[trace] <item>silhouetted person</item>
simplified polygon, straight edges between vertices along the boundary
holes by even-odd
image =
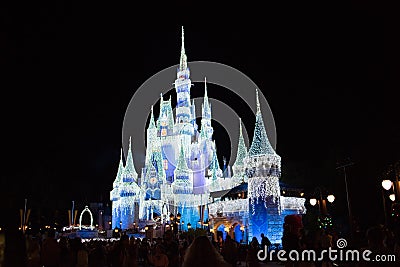
[[[169,262],[168,258],[164,253],[162,248],[160,244],[157,244],[155,248],[155,250],[153,254],[149,254],[148,257],[150,263],[155,267],[167,267],[169,266]]]
[[[165,233],[165,252],[168,258],[169,262],[169,267],[178,267],[179,265],[179,248],[178,244],[173,238],[173,234],[171,230],[167,230]]]
[[[195,238],[191,245],[187,249],[183,263],[182,267],[204,267],[209,266],[222,267],[226,267],[231,266],[226,262],[225,262],[223,258],[211,243],[209,239],[205,236],[200,236]]]
[[[377,227],[372,227],[367,230],[367,234],[368,246],[364,249],[368,249],[373,253],[369,255],[370,260],[372,261],[367,262],[365,261],[361,261],[359,266],[395,266],[395,263],[391,262],[373,261],[372,260],[375,259],[376,255],[390,255],[394,252],[387,248],[384,242],[385,237],[384,230],[381,226],[375,226]]]
[[[232,265],[232,267],[236,267],[238,256],[238,250],[236,244],[231,238],[228,234],[222,247],[222,249],[221,253],[223,257],[226,262]]]
[[[267,251],[268,255],[269,255],[270,248],[271,244],[270,240],[263,234],[265,233],[261,233],[261,249]],[[267,258],[266,261],[268,258],[267,256]]]
[[[38,241],[36,237],[34,237],[31,235],[29,235],[27,239],[27,266],[30,267],[40,267],[40,246]]]
[[[4,267],[27,267],[26,249],[25,238],[21,231],[18,231],[14,225],[7,227],[5,233],[5,237],[4,260]]]
[[[257,254],[259,251],[260,250],[259,243],[256,237],[253,237],[248,249],[246,257],[246,262],[248,267],[256,267],[260,266]]]
[[[41,261],[44,267],[57,267],[59,266],[60,258],[60,247],[55,238],[55,232],[53,229],[49,229],[46,239],[43,242],[41,252]]]
[[[68,246],[68,241],[66,237],[61,237],[59,242],[60,250],[60,267],[68,267],[72,266],[72,253],[69,247]]]

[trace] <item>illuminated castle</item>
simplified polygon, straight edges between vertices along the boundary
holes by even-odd
[[[281,164],[281,159],[270,145],[263,122],[257,91],[257,110],[254,136],[248,152],[242,134],[241,121],[239,142],[236,160],[233,166],[233,176],[228,165],[224,174],[219,166],[215,141],[212,140],[213,130],[211,123],[211,106],[207,94],[207,84],[205,80],[200,131],[197,125],[194,102],[190,98],[191,81],[184,44],[184,33],[182,28],[182,40],[180,62],[175,83],[177,97],[176,116],[174,117],[170,99],[164,100],[161,94],[159,119],[155,120],[152,106],[150,121],[147,131],[147,143],[145,163],[140,176],[135,171],[132,154],[131,139],[124,167],[122,151],[118,170],[110,196],[112,203],[112,228],[132,229],[133,225],[157,223],[168,223],[170,214],[181,214],[181,221],[185,222],[179,229],[186,230],[189,222],[193,227],[201,227],[204,221],[208,222],[212,232],[217,233],[220,229],[225,235],[230,234],[239,241],[255,236],[259,238],[260,234],[264,233],[275,243],[281,243],[283,217],[288,214],[305,213],[304,198],[282,197],[279,181]],[[237,190],[241,192],[239,197],[227,197]]]

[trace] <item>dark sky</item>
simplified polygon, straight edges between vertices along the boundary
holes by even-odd
[[[199,20],[186,14],[182,20],[171,11],[169,23],[154,23],[151,16],[141,19],[124,7],[108,6],[84,6],[77,9],[59,0],[37,6],[9,6],[1,10],[4,26],[0,38],[2,74],[2,139],[1,205],[11,208],[22,207],[24,197],[29,198],[32,207],[46,206],[50,209],[66,209],[72,200],[82,203],[107,199],[117,170],[121,140],[122,123],[125,110],[136,89],[147,79],[158,71],[178,63],[180,48],[180,25],[185,24],[186,51],[189,61],[202,60],[220,62],[241,70],[257,84],[266,97],[274,115],[277,128],[278,150],[283,162],[283,180],[307,188],[319,185],[329,188],[338,196],[335,206],[339,213],[345,212],[343,174],[335,170],[337,162],[350,158],[354,164],[348,172],[350,190],[355,214],[365,220],[373,217],[366,212],[366,207],[380,213],[380,181],[387,166],[400,158],[399,89],[399,45],[394,13],[372,5],[353,2],[347,6],[325,7],[318,12],[306,5],[292,10],[271,18],[272,9],[264,15],[230,17],[220,22],[206,15]],[[224,148],[226,133],[217,126],[215,137],[223,155],[230,150]],[[222,100],[228,92],[222,88],[209,86],[209,96]],[[244,116],[244,122],[252,136],[254,117]],[[240,114],[239,100],[233,97],[232,107]]]

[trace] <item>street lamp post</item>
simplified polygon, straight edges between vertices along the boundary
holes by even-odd
[[[326,198],[326,199],[323,198],[321,188],[316,188],[317,191],[319,196],[319,199],[313,198],[312,197],[309,201],[312,206],[316,206],[314,205],[318,204],[319,211],[322,215],[326,215],[328,214],[326,204],[326,200],[331,203],[332,203],[335,201],[335,197],[333,194],[329,194]]]
[[[181,214],[178,212],[176,217],[176,221],[178,233],[181,229],[180,222],[181,218]]]
[[[171,212],[170,217],[170,222],[172,229],[172,230],[176,235],[180,229],[180,224],[181,214],[178,212],[176,216],[176,218]]]
[[[346,194],[348,213],[349,218],[350,236],[352,240],[354,235],[353,230],[353,223],[351,207],[349,195],[347,179],[346,167],[348,167],[353,165],[355,164],[351,162],[340,166],[339,166],[335,169],[343,169],[345,185]]]
[[[384,190],[386,190],[387,191],[391,189],[393,184],[392,181],[385,179],[387,180],[383,180],[381,184],[383,189],[382,191],[381,189],[382,196],[383,210],[384,214],[384,218],[385,226],[387,226],[387,220],[388,222],[387,215],[387,211],[385,194]]]
[[[242,226],[241,224],[240,229],[242,233],[242,242],[241,242],[242,244],[245,240],[244,232],[245,228],[243,224]]]

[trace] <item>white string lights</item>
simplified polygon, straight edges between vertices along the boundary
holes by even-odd
[[[256,205],[262,216],[273,216],[275,221],[279,221],[280,211],[288,210],[300,213],[305,213],[304,199],[287,197],[281,197],[280,192],[279,180],[281,169],[281,158],[274,150],[269,141],[264,124],[257,89],[256,94],[257,112],[254,133],[251,145],[248,151],[244,141],[241,122],[236,159],[232,168],[233,176],[223,174],[217,158],[215,141],[212,140],[213,129],[211,125],[211,106],[208,100],[206,85],[203,107],[200,133],[196,125],[194,101],[191,105],[190,90],[192,85],[184,46],[184,38],[182,29],[182,42],[180,62],[175,83],[177,104],[175,120],[171,105],[171,98],[165,102],[161,94],[160,105],[160,117],[155,121],[152,106],[149,126],[147,130],[147,144],[144,167],[139,178],[134,167],[130,139],[125,168],[122,154],[113,188],[110,194],[113,210],[113,227],[129,227],[137,205],[140,220],[152,220],[155,213],[165,217],[171,212],[179,211],[194,220],[198,221],[198,207],[208,204],[208,214],[212,215],[221,214],[225,216],[245,216],[249,222],[249,233],[253,231],[252,226],[252,218],[256,211]],[[221,200],[213,203],[212,193],[224,190],[230,190],[243,182],[247,182],[247,197],[233,200]],[[256,228],[266,227],[265,223],[254,226]]]

